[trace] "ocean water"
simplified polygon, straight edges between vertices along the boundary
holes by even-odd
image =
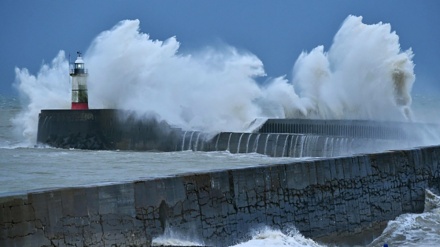
[[[147,33],[141,33],[139,20],[123,20],[110,29],[97,35],[84,55],[85,66],[88,70],[89,104],[91,108],[115,108],[135,111],[139,117],[154,115],[186,130],[201,130],[206,132],[241,131],[257,118],[362,119],[440,123],[439,96],[412,95],[411,90],[416,81],[412,50],[401,51],[398,34],[386,23],[364,24],[361,17],[349,16],[336,32],[331,48],[319,46],[308,52],[300,53],[292,69],[292,76],[266,76],[263,62],[254,54],[231,47],[209,48],[190,54],[179,53],[180,44],[174,36],[164,41],[151,40]],[[20,97],[0,95],[0,195],[53,188],[115,183],[192,172],[220,169],[229,169],[273,163],[295,162],[295,158],[273,158],[258,154],[231,154],[227,152],[176,152],[164,153],[146,152],[67,150],[36,145],[38,113],[43,109],[68,109],[70,105],[70,84],[68,70],[69,66],[63,50],[48,64],[43,64],[39,72],[33,76],[26,68],[15,68],[16,78],[14,85]],[[361,246],[429,246],[440,246],[440,205],[438,196],[430,194],[427,210],[420,214],[404,214],[389,222],[384,231],[371,243],[359,241]],[[258,228],[249,233],[250,240],[235,246],[348,246],[340,239],[337,244],[325,244],[306,238],[293,227],[286,229]],[[156,245],[203,245],[202,241],[191,238],[173,229],[167,229],[163,235],[153,240]],[[414,143],[415,146],[440,144],[438,133],[428,133],[423,143]],[[266,80],[264,87],[258,84],[258,79]]]

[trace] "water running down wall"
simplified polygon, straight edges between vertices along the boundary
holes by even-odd
[[[336,234],[354,234],[407,212],[422,212],[424,208],[424,189],[429,188],[440,189],[440,146],[337,158],[312,160],[289,164],[271,165],[233,170],[215,171],[197,174],[189,174],[103,186],[71,188],[23,193],[19,195],[3,195],[0,199],[0,246],[13,246],[75,245],[84,246],[149,246],[153,237],[161,235],[167,227],[202,240],[206,245],[227,246],[250,238],[250,229],[263,225],[282,229],[293,224],[304,236],[315,238]]]

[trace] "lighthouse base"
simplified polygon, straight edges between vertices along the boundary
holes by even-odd
[[[158,151],[175,151],[177,146],[181,147],[181,141],[182,131],[169,125],[163,121],[159,121],[153,118],[145,119],[137,119],[134,113],[126,111],[110,109],[90,109],[88,110],[42,110],[39,116],[37,142],[60,148],[90,149],[93,150],[136,150],[149,151],[153,150]]]
[[[74,110],[86,110],[90,109],[88,107],[88,103],[80,103],[72,102],[71,109]]]

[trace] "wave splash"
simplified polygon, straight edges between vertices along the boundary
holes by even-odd
[[[43,64],[37,75],[33,75],[25,68],[22,69],[16,68],[15,71],[16,76],[14,86],[19,92],[21,104],[21,111],[11,120],[15,128],[16,132],[22,134],[17,138],[22,141],[21,146],[29,147],[35,144],[38,128],[38,115],[42,109],[66,109],[70,108],[70,99],[71,87],[69,81],[69,64],[65,57],[64,51],[60,51],[50,64]]]
[[[381,23],[370,25],[362,24],[362,17],[349,16],[338,31],[328,52],[322,46],[300,54],[294,66],[291,82],[284,76],[268,79],[264,86],[256,81],[266,76],[263,63],[254,55],[229,46],[218,48],[206,48],[191,54],[179,53],[180,44],[174,36],[164,41],[152,40],[147,34],[139,32],[139,20],[123,20],[110,30],[103,32],[96,37],[83,57],[89,72],[89,104],[91,108],[118,108],[136,112],[139,117],[154,116],[187,130],[194,129],[212,133],[222,131],[244,131],[253,120],[260,118],[360,119],[405,121],[411,118],[411,89],[415,79],[411,50],[401,51],[397,34],[391,31],[390,25]],[[43,65],[37,75],[30,75],[26,68],[16,70],[16,86],[22,97],[24,104],[23,111],[12,121],[29,143],[34,143],[36,138],[38,114],[41,109],[68,109],[70,105],[70,91],[68,67],[64,52],[60,51],[51,64]]]
[[[379,23],[374,25],[367,25],[362,23],[362,17],[349,16],[345,21],[335,36],[333,43],[328,52],[324,52],[323,46],[319,46],[309,53],[303,52],[296,61],[293,73],[293,83],[302,91],[301,98],[306,111],[300,112],[305,116],[313,118],[340,119],[402,120],[411,119],[411,114],[410,106],[412,101],[410,93],[415,79],[412,49],[402,52],[399,43],[399,38],[396,33],[391,31],[391,25]]]
[[[206,246],[204,242],[197,239],[196,234],[197,236],[195,228],[188,232],[184,233],[172,228],[167,224],[166,226],[163,234],[159,236],[152,239],[151,247],[152,246]]]
[[[404,247],[417,246],[438,246],[440,231],[440,196],[427,188],[425,191],[425,209],[423,213],[419,214],[404,214],[399,216],[394,220],[388,222],[387,226],[381,235],[372,242],[368,247],[382,247],[384,243],[388,243],[389,246],[400,246]]]
[[[269,227],[265,227],[256,231],[255,231],[253,235],[251,240],[232,246],[233,247],[254,247],[263,246],[261,247],[268,246],[289,246],[318,247],[325,247],[325,245],[321,245],[310,239],[304,237],[299,231],[294,228],[290,229],[288,233],[283,233],[282,231],[273,229]]]
[[[315,247],[325,247],[325,245],[321,245],[310,239],[306,238],[294,227],[290,228],[288,232],[284,234],[281,230],[277,230],[269,227],[263,227],[253,231],[251,239],[247,241],[231,246],[232,247],[245,247],[249,246],[253,247],[264,246],[292,246]],[[172,229],[167,226],[163,235],[153,238],[152,242],[152,246],[206,246],[204,242],[188,235]]]
[[[134,111],[141,116],[153,113],[163,120],[186,129],[196,129],[210,132],[230,129],[238,131],[243,128],[243,123],[249,122],[261,114],[258,107],[253,101],[261,96],[261,91],[254,78],[264,76],[263,63],[253,54],[242,53],[231,47],[226,47],[220,51],[210,48],[194,54],[186,55],[178,53],[180,43],[173,37],[165,41],[151,40],[148,35],[139,32],[139,21],[122,21],[111,30],[101,33],[94,41],[85,56],[90,72],[90,102],[93,107],[104,108],[119,108]]]

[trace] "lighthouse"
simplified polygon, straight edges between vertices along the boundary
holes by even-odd
[[[87,81],[87,75],[88,77],[87,71],[84,66],[84,62],[81,56],[81,52],[77,52],[78,56],[73,65],[70,66],[70,75],[72,78],[72,101],[71,110],[88,110],[88,104]]]

